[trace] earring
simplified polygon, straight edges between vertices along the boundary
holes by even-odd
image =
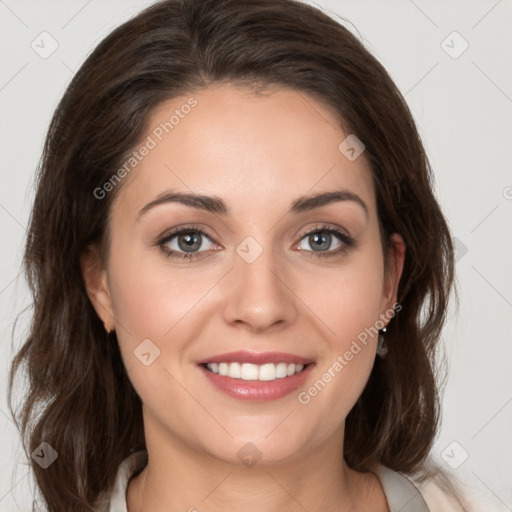
[[[388,349],[384,336],[387,330],[386,326],[379,331],[378,342],[377,350],[376,352],[379,357],[384,358],[388,352]]]

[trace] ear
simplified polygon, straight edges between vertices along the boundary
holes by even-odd
[[[108,284],[107,276],[107,272],[101,260],[97,245],[91,245],[81,254],[81,269],[85,284],[87,294],[95,310],[102,321],[108,333],[115,328],[115,324],[111,296]]]
[[[403,238],[399,234],[395,233],[390,237],[391,244],[389,248],[387,266],[385,270],[384,303],[386,310],[394,307],[394,305],[397,301],[397,292],[404,265],[406,248]]]

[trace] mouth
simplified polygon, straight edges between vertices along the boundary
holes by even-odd
[[[198,362],[198,367],[216,389],[236,399],[262,402],[281,398],[291,393],[304,384],[315,365],[314,361],[291,354],[281,353],[258,353],[243,351],[215,356]]]

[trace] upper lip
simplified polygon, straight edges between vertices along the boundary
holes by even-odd
[[[271,363],[275,364],[284,362],[290,364],[300,364],[305,365],[314,361],[310,359],[304,358],[300,356],[289,353],[279,352],[263,352],[259,353],[247,351],[236,351],[212,356],[199,361],[197,364],[218,363],[229,362],[250,363],[260,365]]]

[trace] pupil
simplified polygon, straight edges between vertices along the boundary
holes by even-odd
[[[185,251],[190,252],[199,248],[201,244],[200,235],[199,233],[192,232],[180,235],[178,239],[178,244],[180,248]]]

